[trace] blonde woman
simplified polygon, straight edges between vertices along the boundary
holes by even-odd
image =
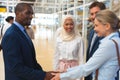
[[[108,10],[103,10],[99,12],[98,12],[95,19],[94,24],[95,25],[94,29],[98,36],[100,37],[104,37],[100,42],[100,44],[98,48],[93,55],[88,61],[88,62],[82,65],[68,69],[67,68],[67,72],[59,74],[60,73],[56,74],[56,76],[51,80],[72,80],[78,78],[82,78],[80,77],[86,76],[93,72],[94,73],[93,76],[93,80],[96,80],[94,79],[96,74],[97,73],[95,73],[98,68],[98,80],[115,80],[115,77],[117,72],[119,68],[117,56],[117,52],[116,50],[115,43],[111,40],[114,39],[116,41],[119,47],[119,51],[120,49],[120,40],[119,36],[118,29],[120,25],[120,22],[118,18],[112,11]]]
[[[58,28],[57,32],[56,33],[56,44],[55,48],[54,61],[54,69],[59,71],[63,71],[68,69],[69,68],[79,65],[83,63],[83,41],[78,31],[77,32],[76,23],[74,17],[71,15],[67,15],[63,18],[62,23],[62,27]]]

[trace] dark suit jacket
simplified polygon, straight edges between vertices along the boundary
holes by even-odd
[[[93,31],[95,30],[91,30],[88,41],[88,47],[87,52],[86,61],[88,61],[90,57],[92,57],[93,54],[97,49],[99,45],[99,40],[103,39],[99,37],[96,37],[91,49],[91,52],[90,50],[92,39],[95,32]]]
[[[90,49],[91,43],[94,33],[95,33],[93,29],[90,31],[90,32],[88,40],[88,45],[86,57],[86,63],[88,61],[91,56],[92,58],[92,56],[97,49],[99,45],[99,40],[103,39],[99,37],[96,37],[91,49],[91,52]],[[86,77],[85,80],[92,80],[92,76],[90,75]]]
[[[35,54],[35,50],[31,40],[27,39],[27,38],[21,30],[14,24],[12,24],[12,25],[6,32],[2,40],[2,43],[1,44],[3,49],[3,53],[5,68],[5,80],[44,80],[44,79],[46,72],[44,72],[39,64],[37,63]]]

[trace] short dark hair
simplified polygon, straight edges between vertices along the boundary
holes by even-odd
[[[31,7],[31,5],[27,3],[18,3],[15,8],[15,13],[18,11],[19,12],[23,11],[26,6],[29,7]]]
[[[106,7],[104,3],[102,2],[100,2],[96,1],[92,3],[89,7],[89,9],[93,8],[94,7],[99,7],[101,11],[102,10],[106,9]]]
[[[5,19],[8,23],[11,19],[12,20],[15,18],[13,16],[9,16]]]

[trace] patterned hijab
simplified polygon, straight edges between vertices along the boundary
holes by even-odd
[[[62,20],[62,28],[60,32],[60,36],[63,41],[68,41],[72,40],[77,36],[75,35],[80,35],[78,32],[77,28],[76,27],[76,23],[74,17],[71,15],[66,15]],[[65,31],[67,30],[64,29],[64,23],[66,19],[67,19],[70,18],[73,20],[74,24],[73,27],[74,25],[74,29],[70,32],[69,33]]]

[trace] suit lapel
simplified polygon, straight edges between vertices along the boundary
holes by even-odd
[[[24,38],[24,39],[33,50],[33,44],[30,38],[29,40],[22,31],[14,24],[13,25],[15,26],[13,26],[16,32],[23,38]]]
[[[88,52],[90,50],[91,42],[94,34],[94,30],[92,30],[90,34],[90,36],[88,44]]]
[[[97,44],[95,43],[99,41],[99,37],[97,35],[96,37],[93,44],[92,48],[95,48],[93,47]]]

